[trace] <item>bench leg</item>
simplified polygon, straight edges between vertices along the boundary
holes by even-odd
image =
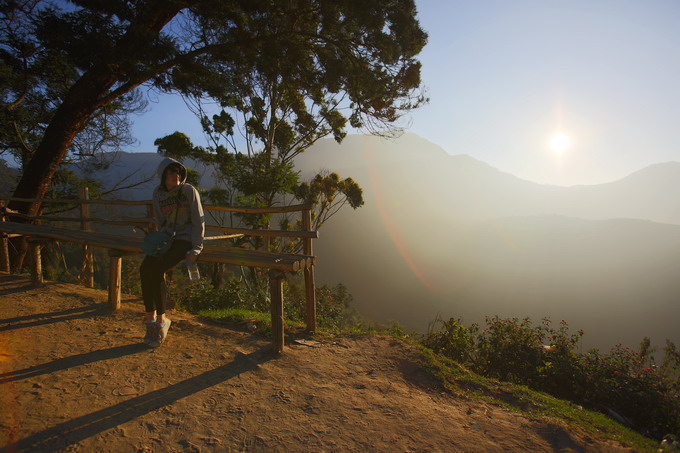
[[[10,273],[9,248],[9,242],[8,237],[5,233],[0,236],[0,271]]]
[[[39,287],[43,286],[44,281],[43,279],[41,261],[41,244],[37,242],[29,243],[29,247],[31,258],[31,271],[32,287]]]
[[[110,273],[108,293],[109,293],[109,303],[113,311],[121,308],[121,280],[122,260],[121,256],[112,255],[110,258]]]
[[[273,270],[269,274],[270,283],[271,305],[271,319],[273,339],[273,349],[275,353],[282,353],[284,346],[284,329],[283,306],[283,284],[284,272]]]

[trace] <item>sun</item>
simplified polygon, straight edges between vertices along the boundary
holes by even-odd
[[[561,154],[569,148],[570,144],[570,140],[568,136],[561,132],[557,132],[559,133],[554,134],[549,141],[549,148],[556,153]]]

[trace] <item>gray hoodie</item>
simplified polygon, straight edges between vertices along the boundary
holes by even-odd
[[[198,257],[202,249],[205,229],[204,215],[198,191],[192,186],[185,183],[188,171],[182,164],[171,158],[165,158],[158,166],[157,173],[161,181],[160,185],[154,190],[152,199],[155,221],[159,230],[172,236],[174,231],[174,239],[190,241],[193,248],[188,252]],[[163,179],[163,175],[166,168],[173,163],[181,166],[180,185],[169,191],[166,189]]]

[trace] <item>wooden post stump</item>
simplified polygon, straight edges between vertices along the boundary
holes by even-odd
[[[304,268],[306,302],[306,310],[305,314],[307,331],[316,331],[316,302],[315,289],[314,266],[311,265]],[[301,215],[302,215],[303,226],[305,230],[310,231],[312,230],[311,216],[311,210],[304,210]],[[312,238],[305,238],[303,245],[303,253],[309,256],[313,255]]]
[[[29,250],[31,258],[31,278],[33,287],[39,287],[43,286],[44,282],[42,273],[41,256],[40,250],[41,248],[41,243],[36,241],[29,241]]]
[[[0,234],[0,271],[8,273],[12,272],[11,271],[10,267],[9,254],[9,240],[7,234]]]
[[[83,247],[85,261],[83,270],[82,279],[83,284],[87,287],[92,288],[94,287],[94,270],[93,255],[91,247],[86,244]],[[81,218],[85,219],[90,217],[89,209],[89,205],[85,203],[80,203]],[[89,200],[89,192],[87,187],[82,187],[80,190],[80,199],[85,200]],[[90,231],[90,221],[81,221],[81,229],[84,231]]]
[[[109,250],[110,262],[110,270],[108,294],[109,303],[113,311],[121,308],[121,282],[122,260],[122,256],[123,254],[116,250]]]
[[[273,340],[273,349],[275,353],[282,353],[284,346],[284,324],[283,301],[283,280],[285,276],[283,272],[276,270],[271,270],[269,274],[271,301],[271,319]]]

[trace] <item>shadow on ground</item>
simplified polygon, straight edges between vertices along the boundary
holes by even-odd
[[[68,421],[37,433],[6,446],[4,451],[59,451],[73,444],[129,421],[211,387],[229,380],[243,373],[253,370],[259,365],[277,357],[268,346],[250,354],[238,354],[232,362],[190,378],[178,383]],[[110,349],[116,354],[135,352],[131,345]]]

